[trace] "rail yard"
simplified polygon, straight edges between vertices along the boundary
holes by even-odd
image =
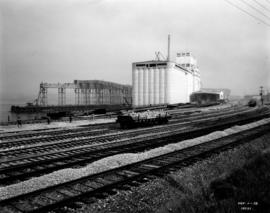
[[[187,166],[213,155],[248,142],[269,132],[270,128],[270,108],[263,106],[258,107],[238,106],[226,104],[201,108],[194,107],[186,108],[163,109],[165,113],[170,115],[169,123],[156,125],[143,125],[130,129],[122,128],[116,121],[116,115],[112,115],[115,122],[60,128],[0,132],[0,212],[43,212],[52,211],[61,212],[67,206],[72,206],[79,201],[87,206],[94,199],[98,199],[108,197],[120,191],[128,190],[129,186],[136,186]]]
[[[270,1],[206,1],[98,1],[90,0],[38,1],[30,0],[14,1],[2,0],[0,4],[0,203],[0,213],[207,213],[270,212],[270,59],[269,31],[270,20]]]

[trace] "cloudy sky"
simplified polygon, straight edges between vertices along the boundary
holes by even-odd
[[[260,10],[260,14],[246,5],[240,0],[229,0],[236,5],[265,22],[266,25],[234,7],[224,0],[82,0],[0,0],[0,97],[4,98],[27,99],[34,99],[37,95],[40,82],[71,82],[75,79],[87,80],[97,79],[127,84],[131,84],[131,62],[155,59],[154,51],[160,51],[166,56],[167,34],[171,34],[172,59],[177,52],[190,51],[196,56],[201,73],[203,87],[220,87],[232,89],[232,94],[239,95],[257,93],[261,85],[270,88],[270,0],[259,1],[266,7],[262,7],[253,0],[244,0]]]

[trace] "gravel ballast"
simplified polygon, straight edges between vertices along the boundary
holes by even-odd
[[[157,148],[142,153],[132,154],[134,153],[121,154],[108,157],[97,161],[90,164],[85,167],[77,169],[65,169],[54,172],[50,174],[35,178],[22,182],[4,187],[0,188],[0,200],[6,199],[15,196],[50,186],[62,183],[76,179],[93,174],[102,172],[110,169],[115,168],[157,156],[192,146],[209,141],[209,139],[213,140],[224,136],[242,131],[247,129],[256,127],[270,122],[270,117],[247,125],[239,126],[235,126],[231,128],[221,131],[214,132],[208,135],[197,138],[176,143]]]
[[[66,121],[58,122],[52,122],[49,124],[44,123],[32,124],[23,124],[22,127],[19,128],[15,125],[4,126],[0,126],[1,133],[9,133],[21,131],[30,130],[46,129],[57,128],[72,128],[77,127],[83,125],[89,125],[107,123],[113,123],[117,120],[115,118],[111,118],[103,119],[99,118],[101,119],[87,120],[80,120],[74,121],[71,123]]]

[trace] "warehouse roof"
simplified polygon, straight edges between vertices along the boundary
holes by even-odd
[[[230,95],[230,91],[231,93],[230,89],[222,88],[201,88],[200,92],[201,91],[206,92],[213,92],[220,93],[221,91],[225,94],[228,95]]]
[[[198,91],[191,93],[194,94],[220,94],[222,92],[224,91],[216,92],[218,91],[211,91],[213,92],[209,91],[208,92],[206,91]]]
[[[177,64],[177,63],[165,60],[164,61],[158,60],[148,60],[150,61],[136,62],[132,63],[137,67],[151,67],[162,66],[166,66],[168,62],[176,64],[175,65],[175,67],[176,67],[186,72],[192,73],[193,72],[189,70],[179,64]]]

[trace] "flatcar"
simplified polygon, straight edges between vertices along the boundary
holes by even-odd
[[[164,112],[163,110],[157,110],[153,111],[147,110],[148,111],[140,112],[136,112],[132,111],[122,112],[120,116],[119,114],[117,117],[117,121],[115,122],[119,123],[121,128],[131,128],[144,126],[148,126],[162,124],[168,123],[168,122],[171,117],[168,112]]]

